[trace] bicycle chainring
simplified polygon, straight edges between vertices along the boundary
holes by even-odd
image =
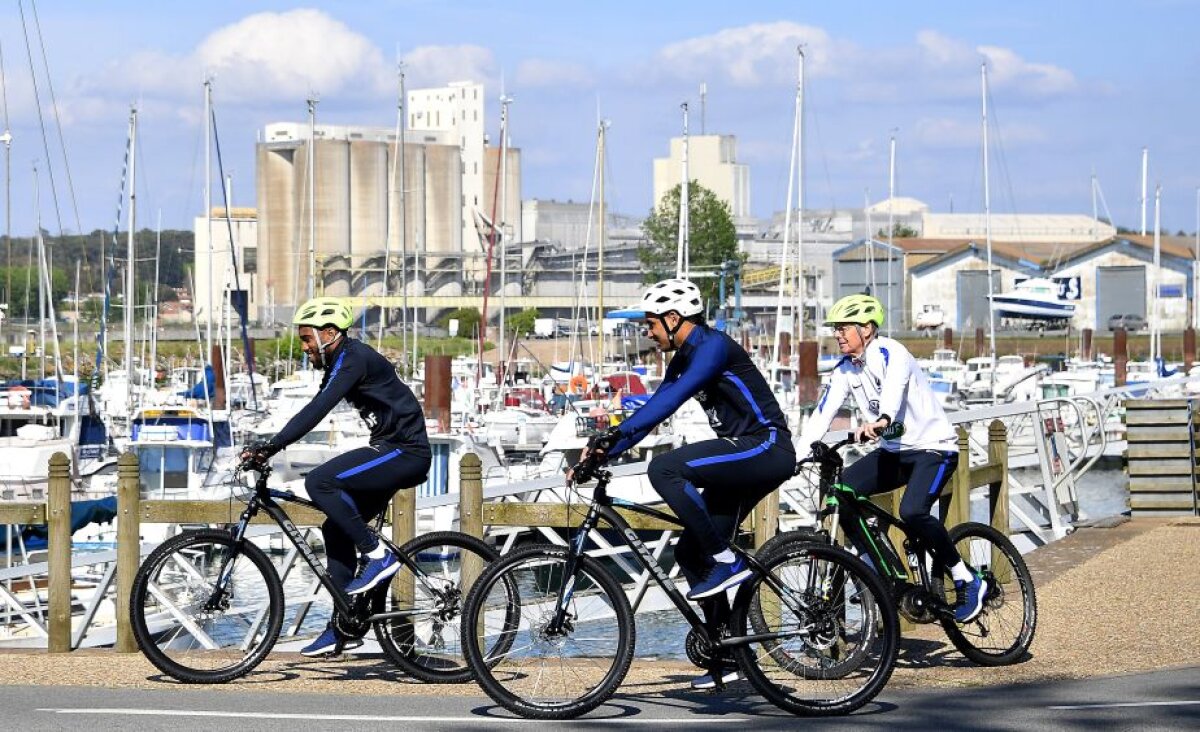
[[[719,649],[711,645],[707,639],[694,629],[688,631],[685,642],[685,650],[688,660],[698,668],[707,669],[711,668],[718,657]]]
[[[909,586],[902,590],[898,598],[897,608],[901,615],[912,623],[925,624],[936,622],[938,618],[934,611],[935,599],[932,594],[920,587]]]

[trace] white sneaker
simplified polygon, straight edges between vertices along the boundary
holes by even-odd
[[[716,681],[711,673],[698,677],[692,681],[692,688],[700,690],[712,689],[716,687]],[[735,668],[727,668],[722,671],[720,678],[721,682],[727,684],[741,679],[739,670]]]

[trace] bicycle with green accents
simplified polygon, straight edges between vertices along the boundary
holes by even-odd
[[[954,620],[955,584],[944,570],[935,571],[933,557],[904,522],[841,482],[844,462],[839,450],[854,443],[854,435],[798,463],[796,472],[799,476],[806,468],[816,471],[816,495],[819,505],[820,529],[779,534],[760,550],[768,555],[775,545],[805,539],[853,548],[845,538],[848,532],[856,532],[869,555],[863,558],[881,575],[901,616],[916,624],[940,623],[954,646],[970,660],[984,666],[1010,665],[1025,657],[1034,637],[1037,620],[1037,603],[1033,581],[1025,562],[1011,541],[996,529],[983,523],[965,522],[949,529],[949,536],[964,561],[988,582],[983,611],[974,620],[961,625]],[[902,533],[905,558],[901,558],[887,532],[894,527]]]

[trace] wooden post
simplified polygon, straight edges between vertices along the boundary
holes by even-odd
[[[943,328],[943,348],[948,349],[953,349],[953,329],[949,327]]]
[[[970,493],[971,489],[969,436],[966,430],[960,427],[957,429],[959,458],[957,467],[950,483],[950,490],[948,494],[944,491],[939,501],[941,517],[947,529],[970,520]]]
[[[1127,380],[1128,346],[1127,339],[1127,331],[1123,328],[1119,328],[1115,330],[1113,338],[1114,360],[1114,386],[1120,387],[1125,385]]]
[[[975,335],[975,355],[978,357],[987,355],[986,345],[983,328],[976,328]]]
[[[471,451],[462,457],[460,463],[460,494],[459,517],[460,531],[478,538],[482,538],[484,529],[482,512],[483,496],[482,468],[480,457]],[[461,589],[465,594],[483,569],[479,559],[473,555],[465,555],[461,569]]]
[[[780,333],[779,360],[780,364],[787,365],[789,362],[791,354],[791,332],[784,331]]]
[[[1007,536],[1010,532],[1009,509],[1008,466],[1008,450],[1005,425],[998,419],[989,424],[988,437],[988,447],[989,463],[1001,465],[1001,479],[999,483],[994,483],[989,486],[989,509],[991,526]]]
[[[71,651],[71,552],[70,461],[64,453],[56,452],[49,459],[48,499],[47,504],[49,593],[48,602],[49,608],[48,649],[50,653],[62,653]]]
[[[405,487],[396,493],[391,504],[392,540],[397,546],[403,546],[416,536],[416,487]],[[412,608],[415,601],[415,575],[406,569],[398,573],[392,584],[392,594],[398,608]]]
[[[436,419],[440,432],[448,432],[450,427],[452,394],[451,383],[451,357],[440,355],[426,355],[425,360],[425,391],[424,406],[425,416],[430,419]]]
[[[140,564],[140,472],[138,457],[130,451],[120,455],[118,463],[118,515],[116,615],[117,629],[115,651],[121,653],[137,652],[138,648],[130,624],[130,600],[135,577]]]
[[[802,404],[816,403],[820,389],[820,381],[818,371],[818,356],[819,346],[816,341],[802,341],[798,344],[797,395],[797,401]]]
[[[1082,330],[1081,343],[1081,358],[1085,361],[1090,361],[1093,357],[1093,330],[1090,328],[1085,328]]]
[[[773,491],[757,505],[754,511],[754,549],[759,549],[777,533],[779,514],[779,490]]]
[[[1184,368],[1189,369],[1196,365],[1196,329],[1190,326],[1184,330],[1183,339],[1184,361]]]

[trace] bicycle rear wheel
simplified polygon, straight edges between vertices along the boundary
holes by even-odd
[[[961,625],[950,619],[943,619],[942,625],[952,643],[966,657],[979,665],[994,666],[1013,664],[1024,657],[1033,641],[1037,620],[1037,602],[1032,577],[1022,557],[1010,540],[993,527],[979,523],[964,523],[951,528],[949,535],[959,554],[969,566],[981,574],[988,585],[982,612],[975,620]],[[933,581],[935,593],[947,595],[948,604],[953,605],[955,600],[952,582],[939,576]]]
[[[821,716],[851,713],[874,698],[890,678],[897,655],[899,626],[897,614],[878,575],[846,551],[823,544],[799,542],[780,546],[759,560],[771,579],[759,576],[744,584],[735,601],[731,622],[735,635],[774,635],[734,648],[734,654],[751,684],[773,704],[796,715]]]
[[[266,553],[247,540],[238,545],[227,531],[202,530],[183,533],[161,544],[140,567],[133,584],[130,613],[133,632],[141,650],[159,670],[186,683],[222,683],[242,676],[258,665],[274,646],[283,618],[283,590],[277,574]]]
[[[389,659],[408,675],[428,683],[460,683],[470,680],[471,672],[462,651],[460,623],[464,599],[483,569],[500,558],[498,552],[482,540],[459,532],[436,532],[419,537],[405,544],[400,550],[417,566],[417,572],[405,564],[392,580],[383,611],[410,611],[411,615],[377,621],[374,625],[376,637]],[[506,649],[501,644],[512,641],[512,634],[496,636],[487,650],[490,655],[501,655]],[[510,620],[515,617],[515,610],[510,609]]]
[[[534,546],[514,552],[491,565],[480,577],[467,598],[462,623],[464,652],[478,683],[495,702],[523,717],[541,719],[565,719],[579,716],[599,706],[615,692],[631,665],[635,639],[634,618],[627,599],[618,582],[593,558],[581,556],[573,576],[566,576],[567,548]],[[549,628],[563,588],[567,587],[565,621],[559,629]]]

